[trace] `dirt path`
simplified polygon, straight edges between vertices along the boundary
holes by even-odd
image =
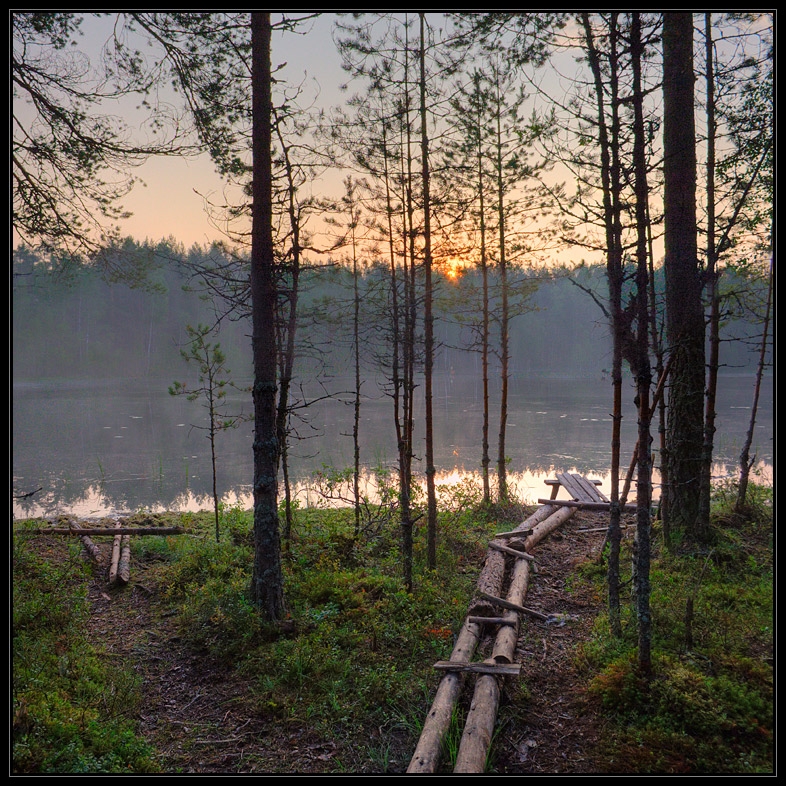
[[[380,772],[372,762],[357,759],[362,747],[316,737],[306,726],[286,724],[255,705],[249,679],[219,663],[194,654],[180,641],[153,584],[138,565],[133,567],[131,583],[123,589],[110,591],[98,576],[90,588],[91,624],[96,643],[104,643],[109,656],[131,664],[142,680],[142,699],[129,713],[140,720],[142,734],[157,748],[167,773],[336,773],[338,761],[347,772]],[[530,584],[526,605],[547,613],[562,612],[573,618],[561,627],[525,620],[516,652],[523,667],[519,685],[506,686],[497,723],[501,728],[494,750],[493,770],[498,773],[595,773],[603,771],[592,755],[603,732],[603,722],[585,691],[587,675],[581,673],[575,657],[575,646],[590,635],[595,616],[603,606],[603,598],[571,587],[575,566],[595,557],[604,533],[578,531],[605,525],[598,514],[580,512],[537,547],[538,572]],[[405,772],[412,752],[393,749],[391,771]]]

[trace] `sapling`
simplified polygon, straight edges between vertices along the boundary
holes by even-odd
[[[211,332],[210,328],[200,324],[195,328],[187,324],[186,331],[191,343],[188,350],[181,349],[181,355],[187,363],[197,363],[199,370],[199,387],[190,390],[185,383],[175,382],[168,388],[170,395],[185,395],[190,402],[202,398],[208,413],[208,426],[191,426],[207,430],[211,448],[212,488],[214,507],[216,541],[220,543],[219,506],[219,498],[217,493],[215,440],[217,432],[238,426],[242,415],[228,415],[221,410],[222,401],[226,396],[228,387],[238,388],[228,377],[231,372],[225,365],[226,360],[219,343],[211,344],[206,339]]]

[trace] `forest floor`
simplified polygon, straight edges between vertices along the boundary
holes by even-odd
[[[133,565],[131,582],[125,588],[110,590],[98,574],[89,587],[91,633],[112,658],[122,659],[142,677],[142,700],[131,710],[140,722],[140,733],[157,751],[164,770],[170,773],[255,773],[323,774],[333,772],[381,772],[373,762],[362,763],[358,756],[359,741],[321,737],[301,722],[293,725],[262,714],[252,698],[253,675],[242,675],[228,664],[191,651],[178,636],[173,615],[143,566]],[[596,558],[605,534],[601,531],[583,531],[605,526],[604,516],[590,512],[578,512],[535,549],[538,571],[531,579],[525,605],[548,613],[561,612],[571,616],[562,627],[524,619],[516,656],[523,665],[519,683],[503,690],[490,772],[552,774],[614,772],[605,752],[602,768],[598,759],[604,749],[604,720],[596,702],[587,694],[588,675],[581,670],[576,647],[590,638],[594,620],[603,607],[603,598],[585,582],[572,581],[576,566]],[[412,755],[412,740],[389,740],[386,772],[405,772]]]

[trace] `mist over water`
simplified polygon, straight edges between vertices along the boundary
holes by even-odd
[[[169,380],[149,379],[142,382],[124,380],[31,382],[13,384],[13,494],[42,490],[24,500],[14,499],[13,517],[50,517],[69,512],[86,518],[145,510],[193,511],[212,507],[212,477],[205,411],[200,403],[168,395]],[[550,496],[544,480],[560,471],[575,471],[603,481],[602,491],[610,492],[611,382],[605,378],[520,378],[511,381],[506,449],[510,485],[524,503]],[[438,489],[469,480],[480,483],[482,404],[480,379],[474,374],[439,373],[434,381],[435,451]],[[318,490],[315,475],[352,466],[352,411],[347,394],[312,405],[293,426],[299,437],[290,447],[290,475],[296,496],[302,506],[329,504]],[[391,399],[371,380],[364,381],[361,414],[361,452],[365,488],[373,497],[380,468],[390,472],[390,482],[395,481],[395,447]],[[753,392],[753,375],[721,377],[719,392],[714,475],[719,478],[738,475],[738,457],[749,423]],[[226,504],[251,508],[253,424],[250,420],[217,435],[218,489]],[[753,449],[766,480],[772,481],[773,441],[773,377],[766,377],[761,392]],[[622,463],[626,469],[638,434],[632,384],[626,382],[622,427]],[[423,472],[423,402],[419,398],[416,409],[416,472]],[[498,393],[492,392],[490,432],[492,471],[496,464]],[[233,393],[227,398],[230,411],[252,413],[250,394]],[[333,379],[334,390],[350,390],[351,382]],[[660,496],[655,474],[654,498]]]

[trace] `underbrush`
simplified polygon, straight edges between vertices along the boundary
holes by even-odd
[[[401,772],[406,768],[440,679],[432,663],[449,658],[493,532],[519,524],[527,514],[520,506],[484,509],[475,490],[464,488],[441,503],[437,539],[437,571],[426,568],[425,517],[416,524],[412,594],[404,590],[398,528],[392,518],[358,533],[351,509],[296,509],[291,536],[282,552],[287,619],[265,625],[249,599],[253,546],[251,513],[233,507],[221,510],[221,543],[215,542],[212,514],[178,514],[160,521],[186,527],[188,536],[133,538],[133,560],[163,612],[174,615],[181,641],[194,652],[231,665],[249,688],[244,700],[252,712],[275,723],[303,725],[338,744],[343,753],[330,759],[333,772]],[[614,639],[602,614],[593,636],[576,654],[592,700],[610,721],[602,750],[592,754],[611,773],[764,773],[773,771],[773,567],[771,495],[756,486],[746,519],[728,516],[729,489],[717,494],[712,546],[689,553],[663,551],[657,525],[653,533],[652,587],[653,677],[647,684],[636,672],[635,617],[626,607],[623,637]],[[130,717],[138,691],[133,672],[108,665],[86,635],[88,569],[76,546],[46,551],[53,537],[25,535],[30,524],[17,522],[14,530],[13,767],[18,773],[155,772],[155,755],[136,735]],[[602,595],[605,573],[590,563],[570,580],[589,583]],[[630,553],[622,553],[623,581],[629,581]]]
[[[13,545],[13,583],[12,756],[14,773],[148,773],[157,771],[152,749],[136,735],[133,722],[126,717],[138,697],[138,681],[133,671],[108,663],[99,649],[90,643],[87,628],[88,609],[86,588],[90,570],[79,554],[79,548],[61,543],[48,543],[25,533],[25,526],[15,529]]]
[[[623,639],[610,638],[607,616],[598,618],[594,638],[577,655],[587,674],[590,692],[616,723],[606,753],[610,772],[717,774],[757,774],[774,772],[773,627],[773,560],[771,490],[755,487],[745,520],[728,512],[735,495],[725,486],[716,491],[713,515],[713,545],[689,552],[662,549],[657,526],[654,531],[651,572],[652,652],[652,678],[646,682],[637,672],[635,618],[629,609]],[[631,553],[622,553],[621,563],[629,572]]]
[[[235,508],[221,509],[221,542],[216,544],[212,514],[180,514],[158,523],[185,526],[187,536],[143,536],[132,538],[132,560],[168,615],[174,613],[180,638],[192,651],[233,665],[239,676],[252,686],[246,699],[253,711],[276,722],[297,722],[346,745],[352,760],[332,760],[336,769],[352,772],[402,771],[415,744],[440,677],[431,664],[449,657],[475,585],[490,534],[503,524],[504,508],[483,509],[465,488],[459,505],[443,505],[438,524],[438,571],[426,568],[425,517],[416,524],[412,594],[404,590],[398,526],[391,522],[356,535],[352,509],[296,509],[292,534],[282,553],[287,618],[276,624],[264,624],[248,596],[253,558],[252,513]],[[75,724],[68,740],[94,747],[89,760],[63,753],[62,732],[47,720],[58,704],[51,686],[58,684],[57,663],[36,657],[36,651],[50,649],[50,637],[64,632],[53,620],[36,619],[28,604],[50,604],[49,586],[41,581],[42,571],[65,570],[35,556],[17,524],[15,569],[20,585],[14,647],[15,669],[19,676],[14,693],[15,706],[26,708],[32,727],[14,729],[14,770],[29,772],[145,771],[153,765],[141,753],[134,758],[125,735],[131,728],[118,719],[114,737],[90,741],[86,732],[92,720],[110,736],[100,701],[120,673],[94,675],[96,695],[74,707],[75,693],[71,683],[59,689],[58,696],[69,696],[61,725]],[[67,568],[72,574],[73,593],[67,610],[51,604],[47,614],[67,616],[80,671],[100,662],[85,642],[86,586],[89,577],[74,546]],[[36,692],[37,679],[51,687],[40,698]],[[114,741],[108,749],[117,759],[106,759],[101,743]],[[38,678],[29,672],[33,661],[41,671]],[[506,511],[517,521],[518,508]]]
[[[336,766],[352,772],[367,770],[374,761],[374,771],[401,770],[416,741],[439,677],[431,664],[449,656],[473,592],[490,532],[498,525],[489,512],[464,506],[441,512],[438,527],[438,571],[426,568],[425,524],[419,527],[415,539],[412,594],[404,589],[398,527],[393,523],[356,536],[352,509],[296,509],[293,531],[283,553],[287,618],[276,625],[262,623],[248,595],[253,554],[249,536],[253,525],[250,511],[225,510],[222,531],[228,534],[219,545],[206,536],[174,542],[180,554],[158,575],[163,592],[178,610],[181,634],[191,647],[221,661],[231,658],[239,672],[253,682],[253,702],[260,713],[283,722],[302,723],[333,740],[350,740],[355,761],[336,762]]]

